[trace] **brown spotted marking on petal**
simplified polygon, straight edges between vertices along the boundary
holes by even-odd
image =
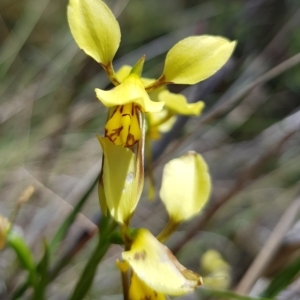
[[[129,147],[130,147],[134,145],[139,141],[137,140],[136,140],[133,134],[129,133],[127,138],[126,145],[124,146]]]
[[[146,256],[146,252],[147,251],[143,250],[140,252],[136,252],[134,255],[134,260],[138,260],[142,259],[140,260],[145,260]]]
[[[123,130],[123,126],[121,126],[121,127],[113,129],[111,133],[109,134],[108,135],[108,131],[109,130],[105,129],[105,136],[109,138],[113,143],[119,135],[120,136],[121,131]]]

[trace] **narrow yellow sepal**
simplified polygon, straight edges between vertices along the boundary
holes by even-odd
[[[74,38],[79,47],[84,50],[85,53],[90,56],[98,62],[106,66],[111,63],[120,43],[121,35],[119,25],[113,14],[106,4],[100,0],[70,0],[68,8],[68,20],[71,31]]]
[[[202,111],[204,107],[204,102],[200,101],[199,101],[195,103],[188,103],[186,98],[184,95],[180,94],[176,94],[172,93],[167,90],[164,90],[158,94],[159,101],[163,101],[165,103],[165,107],[170,110],[175,114],[185,115],[189,115],[198,116]]]
[[[162,244],[146,229],[139,229],[136,233],[130,250],[122,253],[123,259],[128,262],[138,278],[142,281],[149,287],[158,293],[173,295],[182,295],[192,291],[198,286],[202,284],[201,276],[187,269],[177,261],[177,260],[168,248]]]
[[[115,220],[121,223],[127,223],[136,207],[140,197],[143,185],[143,174],[141,174],[142,170],[138,165],[137,156],[129,149],[122,146],[117,146],[107,138],[97,136],[102,147],[104,156],[103,167],[103,172],[102,176],[103,186],[107,207]]]
[[[235,41],[231,42],[225,38],[216,36],[202,35],[204,36],[193,36],[183,39],[172,47],[167,54],[165,62],[163,74],[164,80],[166,83],[187,84],[194,84],[203,80],[209,77],[219,70],[227,61],[231,55],[235,47],[236,43]]]
[[[201,155],[200,155],[195,152],[191,151],[179,158],[171,160],[164,166],[162,184],[160,192],[160,196],[167,210],[169,215],[173,222],[179,223],[192,217],[198,213],[206,203],[210,194],[211,187],[211,183],[207,165]]]
[[[164,104],[163,102],[155,102],[150,99],[144,87],[143,83],[141,79],[137,74],[131,74],[125,78],[123,82],[118,86],[111,90],[106,91],[99,89],[95,89],[97,97],[105,106],[110,107],[132,103],[136,103],[140,108],[144,112],[155,112],[159,111],[163,108]]]

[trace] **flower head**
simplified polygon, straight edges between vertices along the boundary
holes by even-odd
[[[175,257],[167,247],[162,244],[146,229],[138,229],[136,233],[132,244],[130,250],[122,253],[123,259],[129,264],[133,271],[139,279],[141,281],[148,287],[158,293],[172,295],[181,295],[193,291],[198,286],[202,284],[201,276],[187,269],[177,261]]]

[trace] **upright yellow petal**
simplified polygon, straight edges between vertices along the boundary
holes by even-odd
[[[137,156],[130,149],[115,145],[108,138],[98,137],[103,150],[104,157],[102,181],[103,181],[103,188],[107,207],[115,220],[121,223],[126,223],[130,218],[139,200],[142,191],[143,183],[143,174],[142,174],[137,160]]]
[[[110,107],[121,105],[124,105],[130,103],[136,103],[140,108],[144,112],[156,112],[161,110],[164,104],[163,102],[157,102],[151,101],[144,87],[143,83],[141,79],[138,75],[134,74],[130,74],[127,78],[125,78],[123,82],[112,90],[106,91],[99,89],[95,89],[97,97],[105,106]]]
[[[117,79],[118,77],[119,82],[123,82],[124,81],[126,77],[128,77],[132,69],[132,66],[128,65],[123,65],[116,73]]]
[[[191,151],[179,158],[171,160],[164,166],[162,184],[160,192],[160,196],[169,214],[171,220],[175,223],[179,223],[192,217],[197,214],[206,203],[210,194],[211,186],[210,178],[207,165],[201,155],[200,155],[195,152]]]
[[[106,4],[100,0],[70,0],[68,8],[68,20],[71,31],[74,38],[79,47],[84,50],[86,54],[90,56],[98,62],[106,66],[110,64],[119,46],[121,35],[119,25],[113,14]]]
[[[122,253],[123,259],[128,262],[133,270],[139,278],[141,280],[149,287],[159,293],[171,295],[181,295],[193,291],[198,286],[202,284],[202,280],[199,275],[187,269],[179,263],[167,247],[162,244],[146,229],[139,229],[136,233],[132,246],[130,250]]]
[[[158,96],[159,100],[159,101],[163,101],[165,103],[165,107],[172,111],[175,114],[187,115],[191,115],[198,116],[201,112],[204,107],[204,102],[200,101],[199,101],[195,103],[188,103],[186,98],[184,95],[180,94],[176,94],[172,93],[167,90],[161,91]]]
[[[205,35],[201,36],[193,36],[183,39],[172,47],[167,54],[163,73],[164,81],[168,83],[185,84],[194,84],[203,80],[209,77],[219,70],[227,61],[235,48],[236,42],[231,42],[223,37]]]

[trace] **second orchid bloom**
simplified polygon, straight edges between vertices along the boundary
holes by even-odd
[[[121,36],[119,25],[113,14],[104,2],[97,0],[70,0],[68,8],[68,19],[72,34],[79,47],[102,66],[115,87],[107,91],[96,88],[96,97],[109,109],[104,137],[98,137],[103,151],[103,160],[99,186],[100,205],[104,214],[109,214],[121,224],[126,250],[122,255],[123,261],[118,263],[122,273],[131,272],[131,284],[129,288],[129,299],[164,299],[164,294],[177,295],[189,292],[202,283],[200,276],[184,268],[161,242],[167,239],[174,231],[180,223],[198,214],[207,201],[211,190],[210,178],[206,163],[199,154],[192,152],[171,161],[165,166],[160,196],[171,218],[157,239],[146,229],[129,230],[130,221],[142,193],[144,181],[144,160],[145,138],[159,138],[161,126],[166,125],[176,114],[191,115],[199,115],[204,107],[202,100],[191,105],[183,95],[173,94],[166,89],[167,84],[194,84],[211,76],[223,66],[232,54],[236,43],[222,37],[205,35],[188,37],[178,42],[167,53],[162,74],[156,79],[143,78],[142,74],[145,57],[140,58],[134,67],[125,65],[116,73],[113,67],[113,59],[119,47]]]

